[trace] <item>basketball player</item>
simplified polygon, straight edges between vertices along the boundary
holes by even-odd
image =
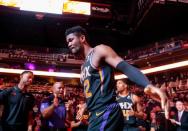
[[[81,57],[82,57],[86,60],[81,67],[81,83],[83,86],[86,99],[86,106],[90,114],[88,130],[102,130],[100,131],[107,130],[122,130],[123,124],[123,117],[122,112],[118,103],[116,102],[114,73],[113,68],[118,70],[127,75],[130,80],[143,87],[144,87],[144,92],[150,95],[154,98],[161,101],[162,107],[165,108],[166,114],[168,114],[168,105],[167,98],[164,92],[161,91],[157,88],[151,85],[145,75],[136,68],[132,66],[126,62],[114,52],[114,50],[108,46],[101,44],[93,48],[89,44],[87,38],[86,30],[80,26],[74,26],[74,27],[67,29],[65,33],[67,45],[72,53]],[[84,109],[80,113],[82,116]]]
[[[142,109],[140,103],[140,98],[136,95],[130,92],[126,81],[125,79],[121,80],[118,80],[116,84],[117,90],[117,100],[120,106],[123,113],[124,119],[124,131],[139,131],[139,127],[138,129],[137,124],[136,118],[141,118],[141,120],[144,116],[144,112],[143,114]]]

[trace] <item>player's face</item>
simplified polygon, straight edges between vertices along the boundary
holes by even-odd
[[[32,82],[34,77],[32,73],[26,73],[22,75],[21,76],[21,83],[22,81],[24,85],[30,85]]]
[[[123,81],[119,80],[118,80],[116,84],[117,90],[119,92],[124,91],[127,87],[127,86]]]
[[[80,37],[75,35],[76,34],[72,33],[66,36],[66,41],[68,45],[68,47],[73,54],[76,54],[80,52],[81,50],[81,44]]]
[[[177,101],[176,103],[176,107],[178,111],[182,111],[184,108],[184,106],[182,102],[181,101]]]

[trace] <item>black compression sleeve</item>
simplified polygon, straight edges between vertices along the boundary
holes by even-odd
[[[133,82],[145,88],[149,83],[149,81],[145,75],[139,70],[131,65],[124,61],[122,61],[116,66],[116,70],[117,69],[123,73]]]

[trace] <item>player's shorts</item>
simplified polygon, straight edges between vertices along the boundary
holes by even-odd
[[[123,129],[123,120],[124,120],[122,112],[118,103],[114,103],[110,104],[103,109],[103,110],[91,112],[90,118],[89,120],[88,131],[122,131]]]

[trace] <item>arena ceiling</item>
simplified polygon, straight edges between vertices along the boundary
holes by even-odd
[[[90,40],[93,46],[97,45],[99,43],[103,43],[111,46],[118,52],[123,54],[128,49],[139,47],[149,44],[153,42],[163,40],[175,36],[187,33],[188,29],[188,18],[188,3],[169,2],[161,0],[156,1],[152,0],[91,0],[87,0],[87,2],[91,2],[101,6],[105,5],[109,5],[111,11],[109,15],[102,14],[102,16],[95,16],[69,15],[60,15],[44,14],[44,17],[40,18],[37,13],[16,11],[16,10],[1,6],[0,9],[0,43],[5,44],[30,45],[34,46],[51,47],[61,48],[60,47],[66,48],[64,33],[66,28],[75,25],[81,25],[87,29],[90,37]],[[143,4],[149,2],[149,4]]]

